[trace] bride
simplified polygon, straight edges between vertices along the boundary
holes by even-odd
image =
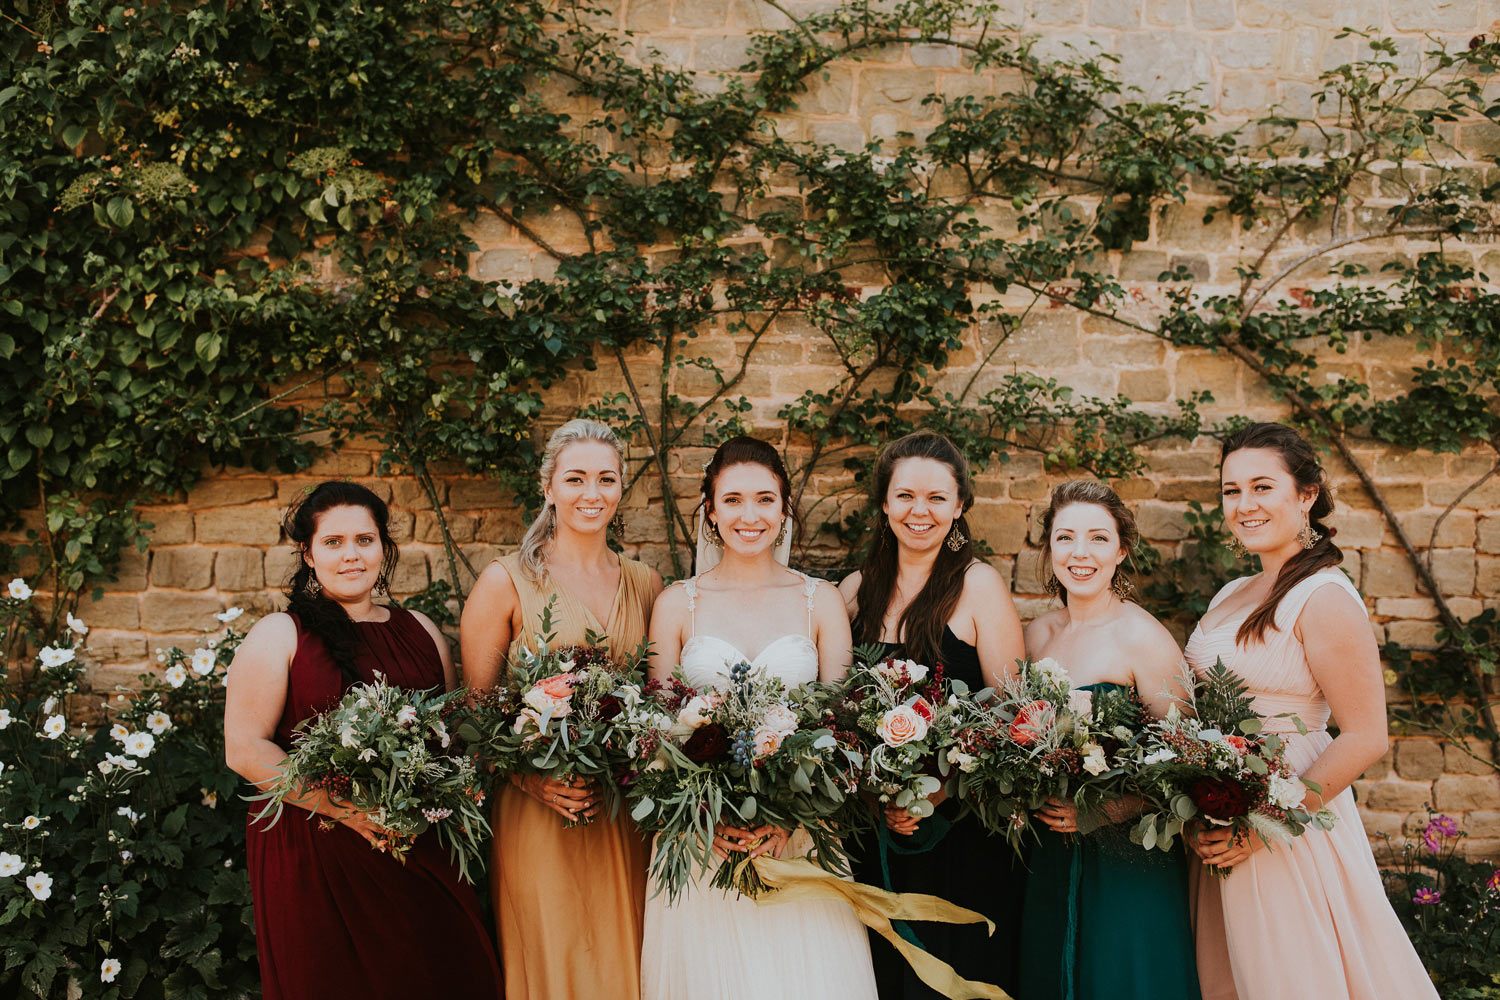
[[[794,686],[815,680],[836,681],[846,673],[851,659],[851,636],[842,600],[833,586],[785,568],[793,530],[789,479],[779,455],[770,444],[748,437],[735,437],[719,447],[703,475],[697,575],[665,590],[655,602],[650,624],[650,673],[664,681],[679,664],[687,682],[696,687],[726,687],[731,666],[743,659]],[[843,902],[805,901],[763,904],[710,887],[708,872],[703,874],[674,905],[660,892],[647,900],[642,961],[642,1000],[790,1000],[801,996],[825,1000],[873,1000],[876,992],[866,932]],[[714,839],[715,853],[743,852],[791,857],[806,854],[811,845],[806,833],[765,826],[748,830],[721,824]]]

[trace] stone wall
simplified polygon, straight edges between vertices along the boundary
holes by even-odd
[[[1121,56],[1124,77],[1154,93],[1193,86],[1230,123],[1281,101],[1294,113],[1310,113],[1317,73],[1354,57],[1354,40],[1334,38],[1342,24],[1374,25],[1416,52],[1429,32],[1452,45],[1500,27],[1493,4],[1478,0],[1053,0],[1026,6],[1013,0],[1009,20],[1042,37],[1043,47],[1095,43]],[[372,478],[377,455],[356,445],[325,458],[300,478],[277,479],[233,469],[214,474],[189,494],[142,510],[155,527],[149,552],[130,559],[99,601],[83,605],[102,685],[128,681],[157,645],[194,642],[222,606],[269,607],[268,590],[286,579],[290,559],[277,528],[283,509],[305,486],[332,475],[374,484],[394,504],[394,528],[404,550],[395,590],[408,594],[447,573],[440,535],[425,498],[412,481]],[[1209,418],[1240,414],[1279,419],[1286,411],[1253,375],[1231,360],[1188,351],[1064,309],[1039,310],[1002,346],[983,379],[1016,367],[1042,372],[1091,395],[1122,395],[1165,412],[1195,389],[1214,392]],[[932,124],[920,102],[927,92],[991,92],[1003,82],[974,74],[948,49],[912,47],[833,66],[795,114],[778,121],[783,135],[854,145]],[[1472,853],[1500,855],[1500,777],[1462,750],[1427,738],[1403,738],[1357,787],[1371,834],[1409,832],[1427,804],[1459,817],[1473,833]],[[1391,534],[1347,471],[1334,467],[1342,508],[1336,520],[1349,571],[1366,597],[1377,636],[1419,645],[1433,640],[1437,616]],[[673,63],[716,72],[738,66],[753,30],[786,26],[786,18],[758,0],[630,0],[619,4],[618,22]],[[1185,264],[1209,292],[1235,286],[1234,267],[1266,237],[1262,231],[1241,232],[1224,217],[1202,226],[1203,204],[1195,201],[1156,218],[1150,240],[1113,263],[1146,308],[1161,297],[1153,278],[1165,268]],[[973,521],[1029,617],[1045,609],[1035,535],[1037,514],[1051,484],[1036,457],[1022,456],[983,477]],[[1500,480],[1465,496],[1439,532],[1433,569],[1455,612],[1465,618],[1500,600]],[[1148,539],[1170,554],[1184,537],[1187,501],[1216,501],[1215,447],[1202,440],[1158,449],[1147,475],[1120,484]],[[743,391],[756,404],[750,419],[762,434],[795,451],[775,413],[806,388],[838,379],[826,346],[794,319],[781,323],[761,345]],[[1439,456],[1370,451],[1365,455],[1410,532],[1424,541],[1439,513],[1489,465],[1480,454]],[[476,567],[519,541],[521,515],[493,483],[452,476],[439,485],[455,537]],[[551,274],[552,260],[509,227],[491,222],[478,230],[477,276],[516,281]],[[665,569],[660,492],[645,480],[627,498],[627,549]],[[1334,365],[1391,387],[1410,345],[1377,341],[1356,345]],[[555,390],[547,420],[562,421],[571,408],[623,387],[620,374],[603,363],[597,372],[578,372]],[[991,345],[992,330],[976,325],[947,372],[964,380]],[[1500,152],[1500,129],[1468,124],[1456,138],[1478,160]],[[705,454],[686,448],[670,464],[681,495],[690,496]],[[558,216],[526,220],[557,246],[576,247],[576,234]],[[1500,276],[1500,249],[1472,245],[1462,251],[1492,275]],[[739,345],[723,331],[705,331],[699,343],[729,359]],[[650,386],[656,368],[642,352],[636,376]],[[677,392],[705,395],[684,375]],[[841,485],[831,477],[814,484],[814,492]]]

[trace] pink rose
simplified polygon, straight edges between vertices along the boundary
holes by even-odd
[[[886,745],[896,747],[925,738],[928,731],[928,722],[912,706],[905,705],[894,708],[886,712],[877,727],[877,733]]]

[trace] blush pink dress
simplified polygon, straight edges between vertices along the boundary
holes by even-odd
[[[1198,865],[1196,884],[1198,965],[1204,1000],[1254,1000],[1291,995],[1329,1000],[1437,1000],[1437,993],[1389,903],[1351,791],[1346,789],[1328,804],[1338,818],[1332,831],[1310,830],[1289,843],[1257,851],[1220,880]],[[1268,718],[1267,730],[1284,734],[1289,762],[1297,773],[1309,767],[1333,740],[1326,729],[1330,711],[1293,628],[1310,596],[1324,586],[1340,586],[1364,606],[1357,589],[1340,570],[1328,567],[1303,580],[1284,596],[1263,642],[1239,645],[1235,634],[1249,612],[1232,616],[1208,631],[1198,626],[1186,645],[1186,658],[1200,675],[1220,659],[1245,681],[1262,717],[1292,712],[1305,723],[1309,734],[1301,736],[1290,718]],[[1225,586],[1209,605],[1211,611],[1249,578],[1238,579]],[[1317,627],[1315,622],[1302,622],[1304,630]]]

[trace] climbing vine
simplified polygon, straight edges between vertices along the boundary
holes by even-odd
[[[1496,184],[1458,140],[1477,123],[1497,122],[1495,41],[1418,55],[1366,36],[1362,58],[1324,74],[1308,118],[1275,113],[1235,130],[1185,94],[1153,99],[1123,86],[1108,53],[1043,56],[1033,41],[997,27],[995,5],[957,0],[851,1],[796,19],[754,38],[742,68],[716,77],[672,68],[588,3],[333,2],[146,4],[20,0],[0,27],[0,513],[30,529],[15,550],[66,596],[101,578],[138,529],[131,506],[104,498],[173,495],[219,464],[295,471],[354,435],[379,444],[382,469],[416,477],[446,539],[446,586],[459,595],[472,573],[441,514],[440,473],[461,466],[527,496],[538,418],[563,417],[549,394],[585,368],[611,389],[580,404],[630,433],[632,489],[658,490],[675,571],[686,570],[694,478],[671,455],[774,420],[791,462],[809,559],[856,551],[867,523],[860,500],[874,446],[919,424],[949,432],[981,467],[1035,454],[1047,469],[1123,479],[1146,469],[1154,443],[1223,432],[1204,418],[1207,392],[1164,406],[1089,395],[1006,360],[1016,331],[1061,310],[1187,351],[1225,356],[1286,401],[1296,419],[1353,472],[1440,613],[1439,649],[1387,652],[1412,697],[1412,722],[1493,737],[1494,613],[1457,615],[1431,566],[1436,537],[1411,537],[1370,464],[1368,445],[1491,457],[1449,513],[1500,471],[1494,394],[1500,361],[1495,287],[1458,248],[1496,233]],[[837,65],[914,44],[953,48],[973,71],[1006,81],[997,93],[928,96],[929,127],[855,147],[810,141],[786,125]],[[1231,291],[1180,262],[1143,287],[1121,280],[1121,262],[1163,225],[1203,206],[1205,227],[1227,217],[1247,249]],[[1180,611],[1200,601],[1233,562],[1215,552],[1213,515],[1195,515],[1191,537],[1151,575],[1147,595]],[[790,340],[839,372],[770,413],[757,408]],[[1410,345],[1411,369],[1376,385],[1336,361],[1355,341],[1374,337]],[[492,274],[475,234],[515,236],[535,251],[525,270]]]

